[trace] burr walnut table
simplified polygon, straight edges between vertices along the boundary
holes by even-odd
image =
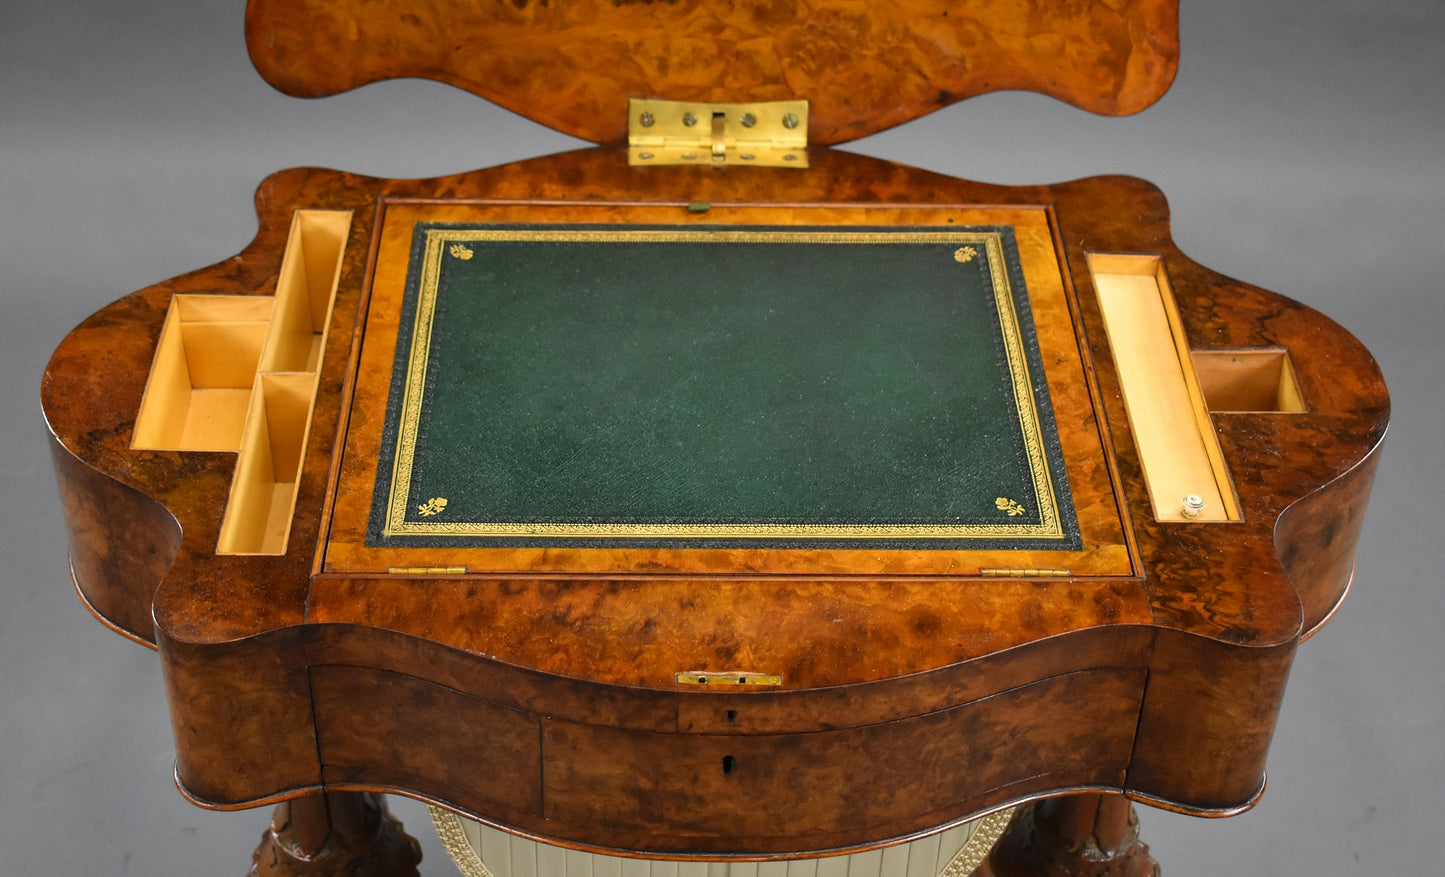
[[[108,626],[158,649],[170,699],[181,791],[204,807],[280,806],[255,864],[260,873],[407,873],[417,854],[373,793],[409,793],[515,834],[573,849],[682,860],[779,860],[877,848],[1026,803],[983,873],[1147,873],[1154,866],[1131,829],[1129,801],[1222,816],[1253,804],[1294,650],[1342,600],[1389,407],[1378,367],[1354,337],[1312,309],[1199,267],[1171,243],[1164,197],[1146,182],[1120,176],[1029,188],[975,184],[826,148],[982,90],[1033,87],[1102,113],[1136,112],[1165,91],[1178,59],[1174,4],[1153,0],[1075,19],[1043,2],[863,12],[829,0],[794,18],[753,4],[251,2],[246,25],[256,66],[283,91],[321,95],[387,76],[428,74],[605,145],[435,180],[380,180],[320,169],[283,170],[260,185],[257,238],[234,258],[132,294],[101,310],[63,339],[42,386],[79,594]]]

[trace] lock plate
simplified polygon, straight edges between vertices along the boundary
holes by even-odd
[[[676,683],[684,685],[737,686],[756,686],[774,687],[782,685],[783,679],[781,675],[736,671],[683,671],[675,674]]]

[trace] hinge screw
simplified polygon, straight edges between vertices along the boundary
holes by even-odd
[[[639,116],[639,121],[642,127],[652,127],[655,122],[655,116],[650,112],[644,112]]]
[[[788,113],[784,115],[782,122],[785,128],[790,129],[795,129],[799,123],[799,118],[794,113]]]
[[[757,121],[756,116],[751,113],[745,113],[741,119],[741,124],[746,128],[751,128],[755,126]]]
[[[697,118],[695,114],[689,112],[685,113],[682,120],[685,126],[690,127],[696,126]]]

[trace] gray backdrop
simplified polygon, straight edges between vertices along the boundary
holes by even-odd
[[[1445,5],[1438,0],[1184,0],[1182,65],[1174,88],[1157,106],[1125,120],[1094,117],[1041,96],[1002,94],[976,99],[847,148],[947,173],[1002,183],[1041,183],[1109,172],[1152,179],[1171,197],[1175,238],[1200,263],[1314,305],[1356,332],[1384,364],[1397,412],[1360,550],[1356,586],[1342,613],[1298,656],[1273,749],[1268,792],[1255,810],[1233,819],[1208,821],[1144,810],[1143,830],[1167,874],[1339,875],[1436,873],[1445,775],[1441,725],[1445,659],[1437,629],[1445,617],[1439,574],[1442,410],[1445,165],[1440,159],[1445,70]],[[386,83],[323,101],[299,101],[272,91],[249,67],[242,39],[242,0],[142,0],[121,4],[52,0],[5,0],[0,7],[0,432],[0,547],[0,873],[22,875],[242,873],[267,817],[264,811],[212,814],[187,805],[171,786],[172,748],[155,655],[102,629],[74,598],[37,397],[41,370],[51,350],[79,319],[130,291],[235,254],[254,234],[251,191],[269,171],[310,163],[389,177],[442,175],[577,147],[577,143],[445,86],[419,82]],[[425,874],[454,873],[415,803],[394,805],[425,843]]]

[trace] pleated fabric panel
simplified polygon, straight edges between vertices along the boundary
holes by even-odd
[[[464,877],[966,877],[977,868],[1002,833],[1014,811],[999,812],[956,826],[936,835],[883,849],[834,857],[768,862],[684,862],[637,859],[570,850],[520,838],[436,807],[428,808],[442,841]]]

